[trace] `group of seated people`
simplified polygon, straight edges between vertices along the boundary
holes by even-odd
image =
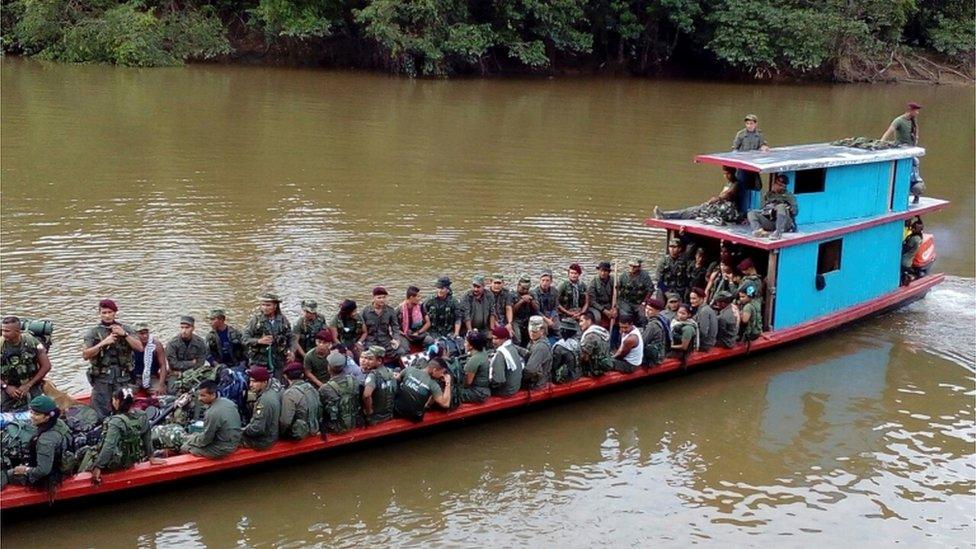
[[[507,290],[503,276],[475,277],[470,290],[457,300],[448,277],[437,278],[435,294],[423,302],[416,287],[408,287],[405,299],[395,310],[386,305],[387,290],[375,287],[371,307],[361,315],[353,301],[344,300],[330,323],[325,321],[313,301],[302,301],[302,317],[292,326],[280,310],[280,299],[268,293],[259,298],[260,311],[241,332],[229,325],[223,310],[210,311],[211,332],[204,339],[195,333],[195,318],[181,316],[179,333],[165,344],[152,336],[144,323],[131,328],[115,320],[118,307],[111,299],[99,302],[100,323],[86,334],[83,354],[90,362],[91,404],[102,421],[100,442],[76,458],[97,483],[103,471],[123,469],[148,459],[157,460],[178,452],[219,459],[241,446],[262,450],[280,440],[339,433],[400,417],[420,422],[429,407],[451,409],[463,403],[481,403],[490,396],[509,397],[524,389],[535,390],[589,376],[656,366],[671,355],[685,362],[692,353],[750,341],[761,335],[763,282],[752,261],[730,245],[722,245],[715,261],[683,235],[670,241],[655,284],[636,259],[614,280],[609,262],[601,262],[589,285],[581,280],[582,267],[574,263],[567,270],[567,279],[555,286],[550,271],[543,271],[533,289],[530,276],[520,277],[515,291]],[[6,411],[29,408],[37,434],[31,440],[33,461],[4,472],[6,481],[38,486],[66,471],[58,455],[69,449],[71,436],[50,397],[32,391],[50,368],[44,350],[15,317],[3,318],[3,377]],[[141,394],[161,400],[182,395],[171,407],[189,409],[182,417],[177,444],[160,444],[155,429],[174,427],[173,422],[153,427],[144,410],[134,404]],[[237,370],[247,382],[247,398],[243,401],[221,396],[219,370]],[[108,391],[102,410],[99,391]]]
[[[747,220],[752,235],[777,240],[782,238],[783,233],[797,230],[795,220],[799,211],[795,195],[787,191],[788,177],[784,174],[775,174],[769,191],[762,196],[759,208],[741,212],[739,194],[744,185],[753,185],[758,174],[750,174],[755,177],[743,177],[740,170],[723,165],[725,183],[721,192],[700,205],[673,211],[662,211],[658,206],[654,207],[654,216],[659,219],[699,220],[704,223],[716,225],[737,224]]]

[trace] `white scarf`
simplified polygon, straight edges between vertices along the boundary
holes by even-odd
[[[144,347],[143,361],[142,384],[143,388],[150,388],[152,367],[154,362],[155,338],[150,336],[148,343]]]

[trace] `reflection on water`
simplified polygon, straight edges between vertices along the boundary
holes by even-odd
[[[942,87],[774,86],[618,80],[412,82],[373,76],[241,67],[204,67],[149,71],[4,61],[2,68],[0,308],[55,319],[54,380],[76,391],[86,389],[78,345],[101,296],[119,300],[125,321],[148,321],[166,338],[175,334],[178,315],[223,307],[241,325],[262,290],[281,292],[286,313],[296,314],[300,299],[316,298],[329,314],[344,296],[366,301],[368,288],[383,283],[396,295],[410,283],[429,291],[437,275],[450,273],[460,291],[474,273],[535,274],[579,260],[590,274],[597,260],[644,256],[652,265],[663,235],[640,224],[655,203],[667,209],[712,195],[721,179],[713,169],[690,163],[693,153],[725,149],[744,111],[759,111],[768,136],[775,144],[880,134],[908,96],[926,105],[922,136],[929,151],[922,168],[934,194],[954,200],[954,208],[926,221],[938,238],[941,268],[955,275],[911,307],[785,350],[748,358],[728,367],[491,420],[432,435],[150,491],[140,496],[3,525],[3,543],[13,546],[178,546],[527,545],[772,544],[967,545],[974,539],[974,373],[973,188],[953,183],[973,179],[974,120],[971,90]]]

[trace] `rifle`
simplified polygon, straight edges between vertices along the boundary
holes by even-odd
[[[611,265],[611,276],[613,283],[613,288],[611,304],[611,312],[616,308],[618,290],[617,286],[618,284],[617,277],[615,273],[618,260],[615,259]],[[616,322],[616,315],[614,315],[610,323],[609,331],[612,335],[612,331]]]

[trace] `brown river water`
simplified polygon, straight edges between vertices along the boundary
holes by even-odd
[[[285,313],[295,319],[302,299],[316,299],[330,316],[344,297],[367,303],[370,287],[383,284],[398,298],[409,283],[430,292],[436,276],[449,273],[462,291],[473,274],[499,271],[511,277],[581,261],[589,278],[597,261],[639,256],[654,262],[662,251],[663,233],[641,226],[655,204],[668,208],[700,202],[722,183],[717,169],[693,164],[693,154],[727,150],[744,114],[754,111],[772,145],[822,141],[855,135],[879,136],[908,99],[921,103],[922,172],[931,195],[953,200],[953,208],[925,220],[940,249],[937,267],[951,276],[918,304],[785,349],[740,360],[724,367],[495,418],[439,432],[145,492],[64,510],[41,509],[2,525],[2,543],[8,547],[451,546],[838,546],[973,546],[976,503],[974,208],[974,99],[972,87],[776,85],[618,79],[412,81],[366,74],[268,68],[205,66],[147,70],[61,65],[4,58],[0,70],[0,307],[3,313],[50,318],[56,323],[51,380],[73,392],[88,392],[80,353],[82,332],[97,321],[97,299],[115,298],[124,322],[148,321],[164,340],[176,334],[179,316],[224,307],[234,325],[243,325],[264,290],[282,294]]]

